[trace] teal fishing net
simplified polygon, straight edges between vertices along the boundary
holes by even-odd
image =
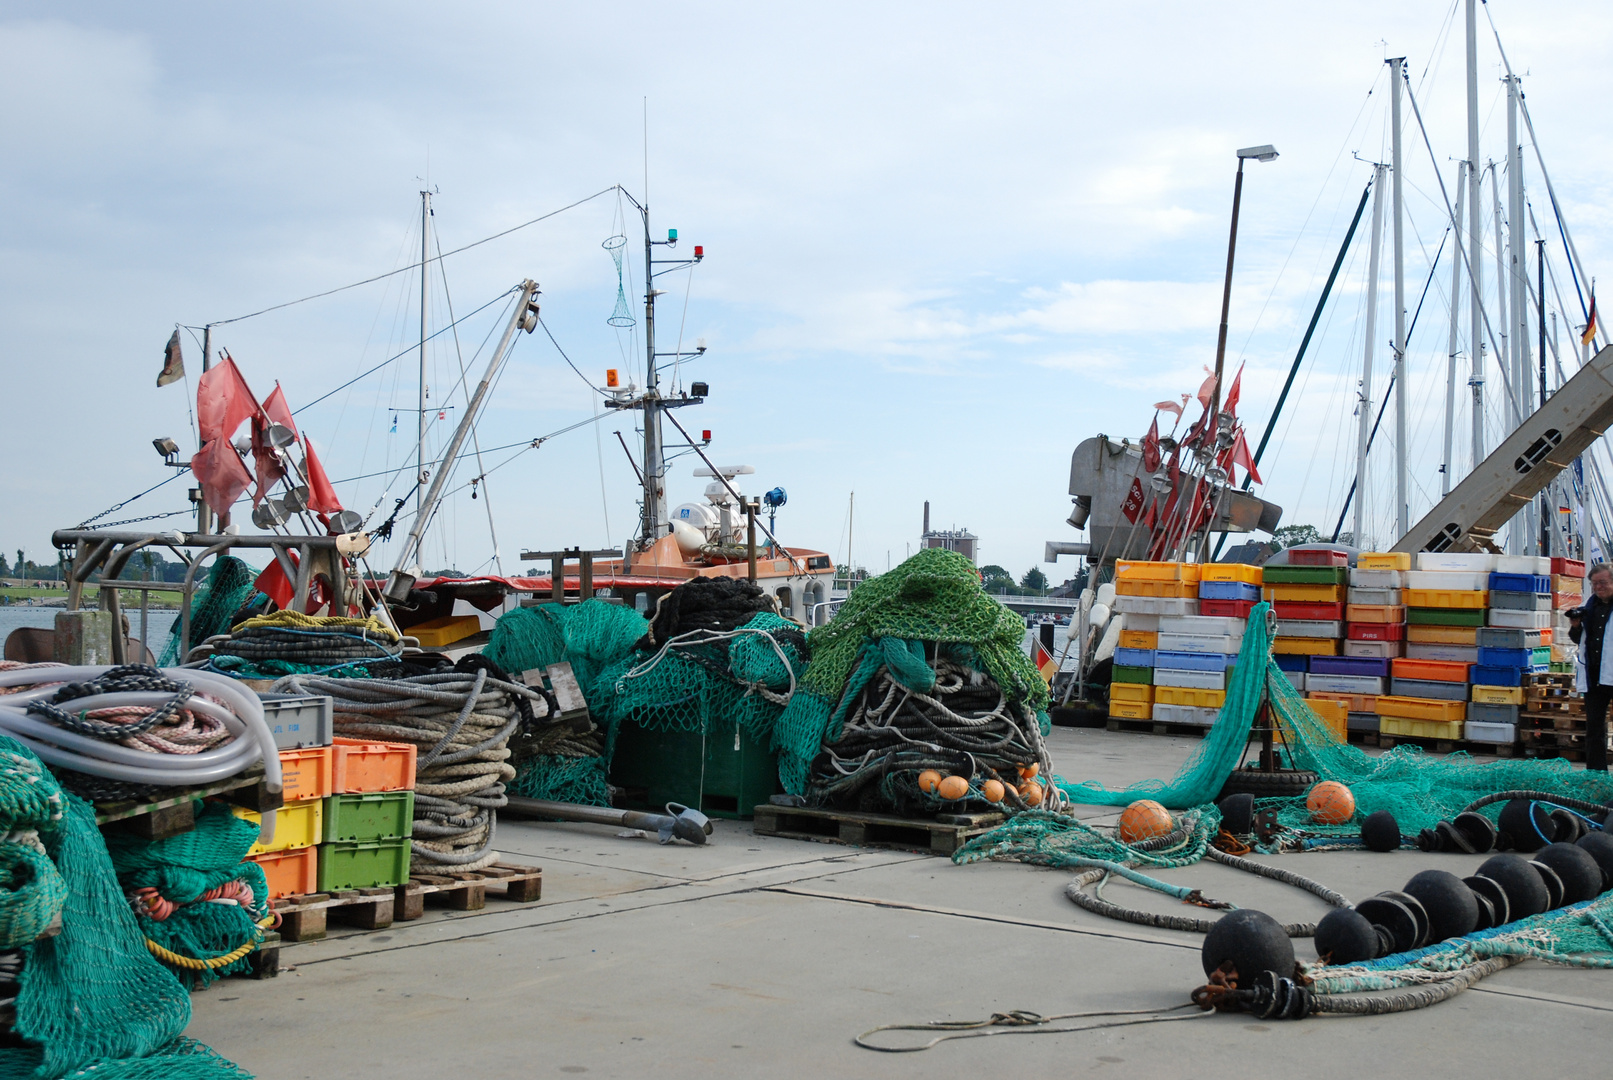
[[[214,635],[228,632],[232,618],[255,592],[257,572],[241,560],[232,556],[220,556],[215,561],[202,585],[195,592],[192,600],[189,642],[181,643],[180,638],[183,626],[182,618],[176,617],[171,627],[171,637],[161,656],[158,666],[167,667],[182,663],[189,650]]]

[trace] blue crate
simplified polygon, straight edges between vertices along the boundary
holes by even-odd
[[[1156,652],[1155,667],[1179,670],[1222,671],[1232,668],[1236,663],[1238,654],[1202,653],[1186,653],[1161,650]]]
[[[1495,666],[1475,663],[1470,670],[1470,684],[1477,685],[1507,687],[1521,685],[1526,668],[1515,666]]]
[[[1311,673],[1337,675],[1388,677],[1391,673],[1391,658],[1336,657],[1316,655],[1309,658],[1309,669]]]
[[[1503,648],[1478,646],[1478,663],[1485,666],[1526,668],[1534,663],[1532,648]],[[1549,662],[1549,646],[1546,651]]]
[[[1272,657],[1276,662],[1280,670],[1292,673],[1307,673],[1309,657],[1305,655],[1285,654],[1276,654]]]
[[[1538,593],[1551,593],[1550,576],[1491,572],[1489,576],[1488,587],[1491,590],[1513,592]]]
[[[1113,663],[1118,666],[1153,668],[1157,666],[1155,659],[1156,650],[1146,649],[1122,648],[1116,647],[1113,656]]]
[[[1213,581],[1202,581],[1199,588],[1199,598],[1204,599],[1240,601],[1258,601],[1260,597],[1260,586],[1241,582]]]

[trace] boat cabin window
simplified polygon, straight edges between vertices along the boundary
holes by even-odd
[[[792,592],[788,586],[784,586],[776,589],[776,595],[782,614],[789,616],[794,614]]]

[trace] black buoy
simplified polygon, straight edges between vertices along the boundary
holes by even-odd
[[[1594,898],[1602,891],[1602,871],[1600,866],[1589,852],[1575,844],[1558,842],[1548,846],[1535,854],[1535,861],[1550,866],[1561,880],[1563,887],[1563,904],[1571,904]]]
[[[1369,814],[1362,823],[1361,836],[1363,845],[1371,850],[1379,852],[1388,852],[1397,850],[1401,845],[1401,833],[1398,823],[1391,812],[1383,809]]]
[[[1539,876],[1547,891],[1548,896],[1547,909],[1553,910],[1561,906],[1564,899],[1565,891],[1562,879],[1550,865],[1532,859],[1528,865]]]
[[[1603,832],[1598,831],[1588,833],[1577,841],[1577,845],[1589,853],[1601,868],[1603,875],[1602,890],[1613,887],[1613,835]]]
[[[1479,913],[1472,891],[1455,875],[1443,870],[1430,870],[1419,872],[1405,884],[1403,891],[1417,899],[1428,913],[1430,923],[1428,941],[1434,943],[1472,933],[1478,921]]]
[[[1583,833],[1586,822],[1578,815],[1567,809],[1559,807],[1550,810],[1550,816],[1554,825],[1554,842],[1573,844]]]
[[[1516,855],[1503,854],[1493,856],[1479,867],[1475,874],[1495,881],[1505,893],[1508,901],[1510,920],[1514,921],[1544,912],[1549,909],[1549,895],[1544,882],[1526,860]]]
[[[1478,917],[1474,927],[1475,931],[1486,930],[1498,925],[1496,912],[1489,899],[1486,895],[1474,891],[1473,895],[1476,903]]]
[[[1218,804],[1222,817],[1222,828],[1229,833],[1238,836],[1249,834],[1253,829],[1254,795],[1247,793],[1230,794]]]
[[[1224,916],[1213,925],[1206,935],[1201,953],[1202,965],[1207,976],[1228,964],[1236,973],[1236,984],[1241,988],[1252,988],[1264,972],[1271,972],[1281,978],[1293,978],[1296,962],[1291,940],[1281,924],[1265,913],[1251,909],[1238,909]]]
[[[1497,836],[1496,826],[1487,818],[1477,812],[1467,811],[1457,815],[1453,822],[1453,827],[1465,838],[1473,853],[1487,853],[1495,847]]]
[[[1499,816],[1499,834],[1503,839],[1503,847],[1521,852],[1534,852],[1556,840],[1556,827],[1548,811],[1539,804],[1527,799],[1513,799],[1506,803]]]
[[[1419,899],[1403,891],[1386,890],[1378,895],[1398,901],[1408,908],[1417,922],[1417,937],[1412,947],[1420,948],[1430,943],[1430,917]]]
[[[1477,899],[1485,901],[1480,910],[1483,917],[1486,905],[1489,911],[1489,920],[1487,924],[1482,923],[1475,929],[1488,929],[1506,924],[1511,921],[1509,900],[1504,889],[1493,879],[1479,875],[1463,878],[1463,883],[1469,887]]]
[[[1365,899],[1356,905],[1356,910],[1373,925],[1384,930],[1389,939],[1392,952],[1403,952],[1416,948],[1420,931],[1419,921],[1408,905],[1383,894]]]
[[[1372,959],[1387,954],[1392,935],[1388,930],[1381,930],[1354,908],[1336,908],[1323,917],[1317,925],[1314,937],[1314,942],[1318,957],[1326,963],[1334,965],[1350,964]]]

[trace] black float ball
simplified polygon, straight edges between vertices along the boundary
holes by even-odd
[[[1401,844],[1401,834],[1399,826],[1392,813],[1386,810],[1381,810],[1369,814],[1362,823],[1361,838],[1364,846],[1371,850],[1379,852],[1388,852],[1397,850]]]
[[[1563,903],[1572,904],[1593,898],[1601,892],[1602,880],[1602,871],[1600,866],[1589,852],[1575,844],[1567,843],[1553,843],[1535,854],[1535,861],[1549,865],[1563,882]]]
[[[1265,913],[1251,909],[1241,909],[1229,913],[1216,922],[1206,934],[1200,957],[1207,976],[1228,963],[1236,972],[1237,985],[1242,988],[1252,987],[1263,972],[1269,971],[1285,979],[1294,975],[1296,960],[1291,940],[1281,924]]]
[[[1516,855],[1504,854],[1493,856],[1479,867],[1475,874],[1495,881],[1505,893],[1508,900],[1510,919],[1514,921],[1544,912],[1549,907],[1549,895],[1542,879],[1524,858]]]
[[[1476,929],[1488,929],[1506,924],[1512,921],[1509,901],[1505,891],[1499,884],[1490,878],[1476,875],[1462,879],[1478,900],[1483,901],[1480,905],[1481,920]]]
[[[1550,816],[1554,824],[1555,831],[1554,842],[1574,843],[1581,836],[1587,823],[1578,815],[1564,808],[1557,808],[1550,811]]]
[[[1591,855],[1601,868],[1603,875],[1603,890],[1613,885],[1613,836],[1603,832],[1591,832],[1577,840],[1577,845]]]
[[[1514,799],[1505,804],[1499,816],[1499,834],[1506,839],[1504,846],[1520,852],[1534,852],[1554,841],[1556,837],[1556,827],[1548,811],[1537,803],[1524,799]]]
[[[1474,853],[1486,853],[1494,848],[1497,837],[1497,828],[1488,818],[1475,812],[1468,811],[1458,814],[1453,822],[1453,826],[1467,841]]]
[[[1314,943],[1319,958],[1330,964],[1337,965],[1350,964],[1372,959],[1378,956],[1382,947],[1378,930],[1367,918],[1352,908],[1336,908],[1328,913],[1317,925],[1314,937]]]
[[[1455,875],[1443,870],[1424,870],[1409,880],[1402,890],[1421,902],[1429,917],[1429,942],[1434,943],[1471,933],[1477,924],[1479,913],[1472,891]]]
[[[1247,793],[1239,793],[1228,796],[1218,804],[1222,817],[1222,829],[1234,835],[1244,835],[1253,831],[1254,795]]]
[[[1547,904],[1548,910],[1555,909],[1562,905],[1565,893],[1562,879],[1550,865],[1532,859],[1528,865],[1541,879],[1548,893],[1548,899]]]
[[[1421,924],[1408,905],[1383,894],[1365,899],[1356,905],[1356,910],[1376,928],[1382,929],[1387,936],[1387,947],[1384,954],[1391,952],[1403,952],[1417,947],[1421,933]]]

